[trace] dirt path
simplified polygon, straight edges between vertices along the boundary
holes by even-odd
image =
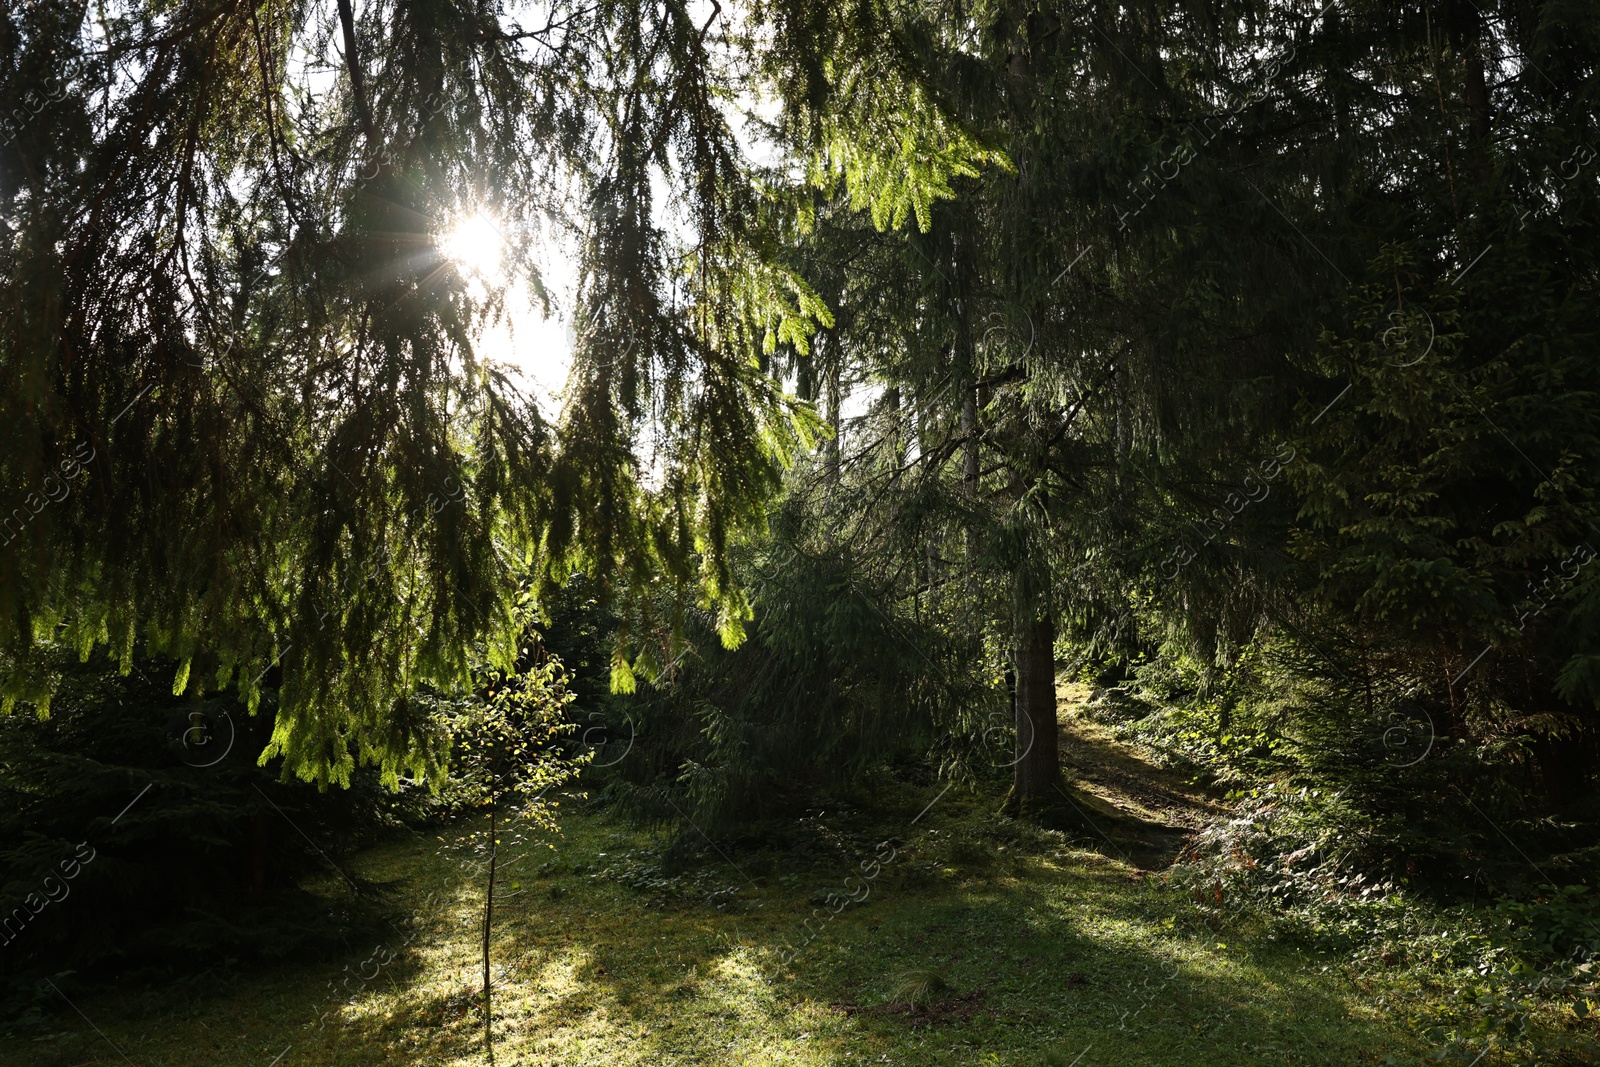
[[[1058,685],[1061,759],[1066,780],[1097,803],[1082,813],[1114,852],[1145,871],[1165,870],[1181,851],[1186,840],[1208,822],[1227,813],[1227,805],[1185,774],[1153,765],[1135,749],[1113,739],[1108,732],[1079,713],[1091,694],[1087,687],[1073,682]]]

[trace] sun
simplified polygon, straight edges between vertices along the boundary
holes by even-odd
[[[461,219],[436,238],[436,244],[442,254],[456,265],[464,275],[485,279],[499,278],[503,264],[505,240],[500,227],[489,215],[475,213]]]

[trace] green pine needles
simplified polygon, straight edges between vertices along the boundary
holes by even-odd
[[[730,545],[759,528],[786,462],[822,435],[821,423],[774,375],[774,353],[805,350],[831,313],[782,253],[828,173],[882,224],[901,225],[994,156],[938,109],[919,83],[908,15],[874,0],[821,10],[807,3],[498,5],[474,0],[198,0],[170,5],[133,1],[104,7],[18,5],[0,17],[0,111],[10,115],[0,168],[0,514],[21,506],[82,442],[93,455],[68,495],[37,511],[0,552],[0,670],[7,709],[21,699],[47,713],[54,680],[38,655],[42,646],[107,647],[126,665],[138,648],[182,662],[173,689],[234,687],[253,710],[278,687],[277,726],[262,759],[282,756],[287,775],[345,785],[358,762],[376,763],[387,780],[438,772],[438,747],[412,695],[424,686],[465,687],[468,647],[483,639],[501,670],[513,666],[519,602],[578,570],[598,575],[614,595],[645,603],[661,581],[718,612],[723,641],[739,641],[750,608],[726,562]],[[472,215],[499,219],[515,277],[550,299],[531,257],[537,233],[569,236],[581,248],[574,367],[556,422],[474,349],[481,330],[505,316],[511,284],[470,282],[439,252],[437,236]],[[749,160],[732,127],[758,98],[783,104],[767,135],[792,168],[762,169]],[[640,668],[638,630],[618,650],[618,686]]]

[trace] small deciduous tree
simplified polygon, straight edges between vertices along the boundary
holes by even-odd
[[[564,711],[574,698],[568,687],[568,674],[559,659],[540,650],[523,648],[523,661],[536,653],[539,661],[517,672],[492,671],[482,680],[481,697],[466,703],[454,729],[460,784],[470,805],[488,809],[488,826],[471,836],[481,860],[485,891],[482,918],[482,947],[484,1036],[488,1061],[493,1063],[491,946],[495,888],[502,844],[522,842],[528,833],[553,833],[557,828],[554,810],[560,802],[549,798],[548,792],[570,780],[589,756],[570,753],[561,741],[577,729]]]

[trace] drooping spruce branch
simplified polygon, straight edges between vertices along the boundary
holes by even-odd
[[[0,15],[0,109],[14,118],[0,155],[0,518],[0,623],[5,697],[48,704],[52,680],[36,666],[40,644],[106,645],[127,663],[137,646],[179,661],[175,690],[235,686],[253,708],[276,685],[279,714],[270,749],[294,775],[342,783],[359,760],[425,776],[441,756],[411,695],[420,684],[461,685],[466,647],[481,637],[506,658],[525,576],[594,572],[625,597],[664,577],[715,607],[732,642],[748,609],[725,559],[730,545],[760,525],[784,462],[819,431],[809,408],[785,394],[770,358],[800,348],[830,314],[781,251],[805,196],[749,163],[731,127],[740,99],[775,87],[793,114],[783,148],[851,187],[889,223],[913,217],[986,154],[924,95],[877,92],[873,69],[914,88],[915,73],[890,41],[900,26],[893,5],[864,0],[820,22],[799,3],[733,5],[694,19],[686,3],[561,3],[526,18],[452,0],[190,2],[128,5],[115,18],[63,5],[25,5]],[[473,347],[476,336],[515,294],[471,286],[437,251],[433,237],[472,211],[495,214],[510,237],[509,260],[526,263],[534,231],[570,226],[582,245],[577,350],[564,413],[554,425]],[[619,682],[638,661],[621,651]]]

